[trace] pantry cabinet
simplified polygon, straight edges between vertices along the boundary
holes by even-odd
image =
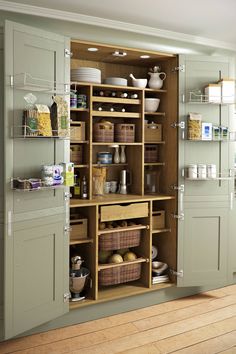
[[[190,91],[202,90],[204,86],[223,77],[233,77],[231,60],[227,59],[179,56],[166,53],[146,52],[150,59],[140,59],[144,51],[72,40],[70,44],[67,38],[13,23],[7,22],[5,29],[5,84],[4,143],[5,147],[4,246],[4,337],[9,338],[76,309],[134,295],[139,295],[164,289],[174,290],[175,286],[218,286],[232,280],[234,274],[228,275],[235,266],[226,259],[235,257],[228,245],[234,243],[232,217],[234,207],[231,202],[233,187],[230,171],[232,167],[230,144],[226,141],[191,141],[187,139],[187,116],[189,112],[200,112],[204,117],[204,121],[230,127],[232,108],[228,105],[210,105],[205,102],[192,102],[189,95]],[[37,102],[50,105],[52,94],[60,94],[68,100],[70,89],[85,96],[87,101],[87,107],[70,109],[70,140],[53,138],[26,138],[19,134],[22,123],[22,112],[33,95],[37,97]],[[12,189],[11,177],[37,177],[41,165],[68,162],[70,157],[74,161],[76,174],[87,179],[88,199],[81,199],[71,190],[73,197],[69,200],[69,188],[21,192]],[[159,65],[166,75],[163,88],[159,89],[133,87],[130,80],[128,86],[70,81],[70,70],[80,66],[101,69],[102,81],[109,76],[129,77],[130,72],[138,78],[147,78],[150,67]],[[93,181],[94,169],[102,167],[97,158],[101,152],[110,152],[114,158],[114,145],[125,146],[126,162],[105,164],[107,181],[119,181],[121,171],[125,169],[131,171],[132,177],[127,194],[113,193],[95,196]],[[81,255],[90,274],[86,287],[85,300],[69,303],[69,274],[72,255]],[[116,250],[124,235],[135,238],[131,247],[138,258],[118,264],[100,262],[99,253],[102,249]],[[107,120],[115,126],[131,127],[135,132],[132,141],[117,140],[118,132],[113,140],[105,141],[95,137],[95,124],[107,124]],[[185,172],[189,163],[215,163],[219,172],[215,180],[191,180]],[[152,273],[153,250],[157,250],[159,256],[154,259],[167,263],[170,271],[168,282],[153,284]],[[156,112],[145,111],[145,98],[160,98],[160,106]],[[155,176],[156,189],[148,194],[146,183],[152,172]],[[162,131],[156,136],[146,130],[151,126]],[[114,97],[100,96],[100,92],[115,91]],[[127,52],[126,56],[112,56],[115,50]],[[119,97],[124,92],[135,94],[135,98]],[[106,107],[118,106],[118,110],[98,109],[99,105]],[[88,48],[96,45],[98,52],[89,52]],[[84,134],[77,128],[85,127]],[[73,55],[70,59],[70,45]]]

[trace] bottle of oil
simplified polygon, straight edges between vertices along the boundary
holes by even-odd
[[[88,195],[88,191],[86,178],[84,175],[83,177],[80,184],[80,198],[83,199],[87,199]]]

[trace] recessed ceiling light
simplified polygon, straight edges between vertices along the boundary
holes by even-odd
[[[93,52],[99,51],[98,50],[98,48],[92,47],[91,47],[86,50]]]
[[[150,55],[141,55],[140,58],[145,59],[151,58],[150,57]]]

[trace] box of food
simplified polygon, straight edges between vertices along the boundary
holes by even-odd
[[[202,132],[202,115],[198,113],[190,112],[188,116],[188,139],[191,140],[201,140]]]
[[[52,131],[50,115],[50,111],[47,105],[37,104],[35,106],[36,113],[37,111],[38,129],[38,135],[43,136],[48,136],[48,137],[52,136]]]
[[[63,170],[62,175],[64,179],[64,185],[69,186],[74,186],[74,163],[70,162],[68,163],[63,163],[59,164],[61,165]]]
[[[222,79],[219,81],[218,82],[221,88],[221,99],[222,103],[235,103],[235,80],[231,79]]]
[[[54,96],[53,99],[53,103],[50,109],[50,114],[52,130],[54,136],[65,137],[69,136],[69,122],[68,105],[66,101],[60,96]]]
[[[220,103],[221,101],[221,86],[218,84],[210,84],[205,87],[205,89],[206,101],[210,103]]]
[[[202,140],[206,140],[207,141],[212,140],[212,125],[213,127],[212,123],[210,123],[202,122]]]

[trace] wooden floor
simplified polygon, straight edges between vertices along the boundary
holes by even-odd
[[[171,353],[191,354],[220,353],[229,354],[236,353],[236,285],[234,285],[190,297],[180,299],[122,314],[108,317],[102,319],[51,331],[5,342],[0,344],[0,353],[35,354],[60,354],[64,353],[77,354],[110,354],[114,353],[131,354],[148,354]]]

